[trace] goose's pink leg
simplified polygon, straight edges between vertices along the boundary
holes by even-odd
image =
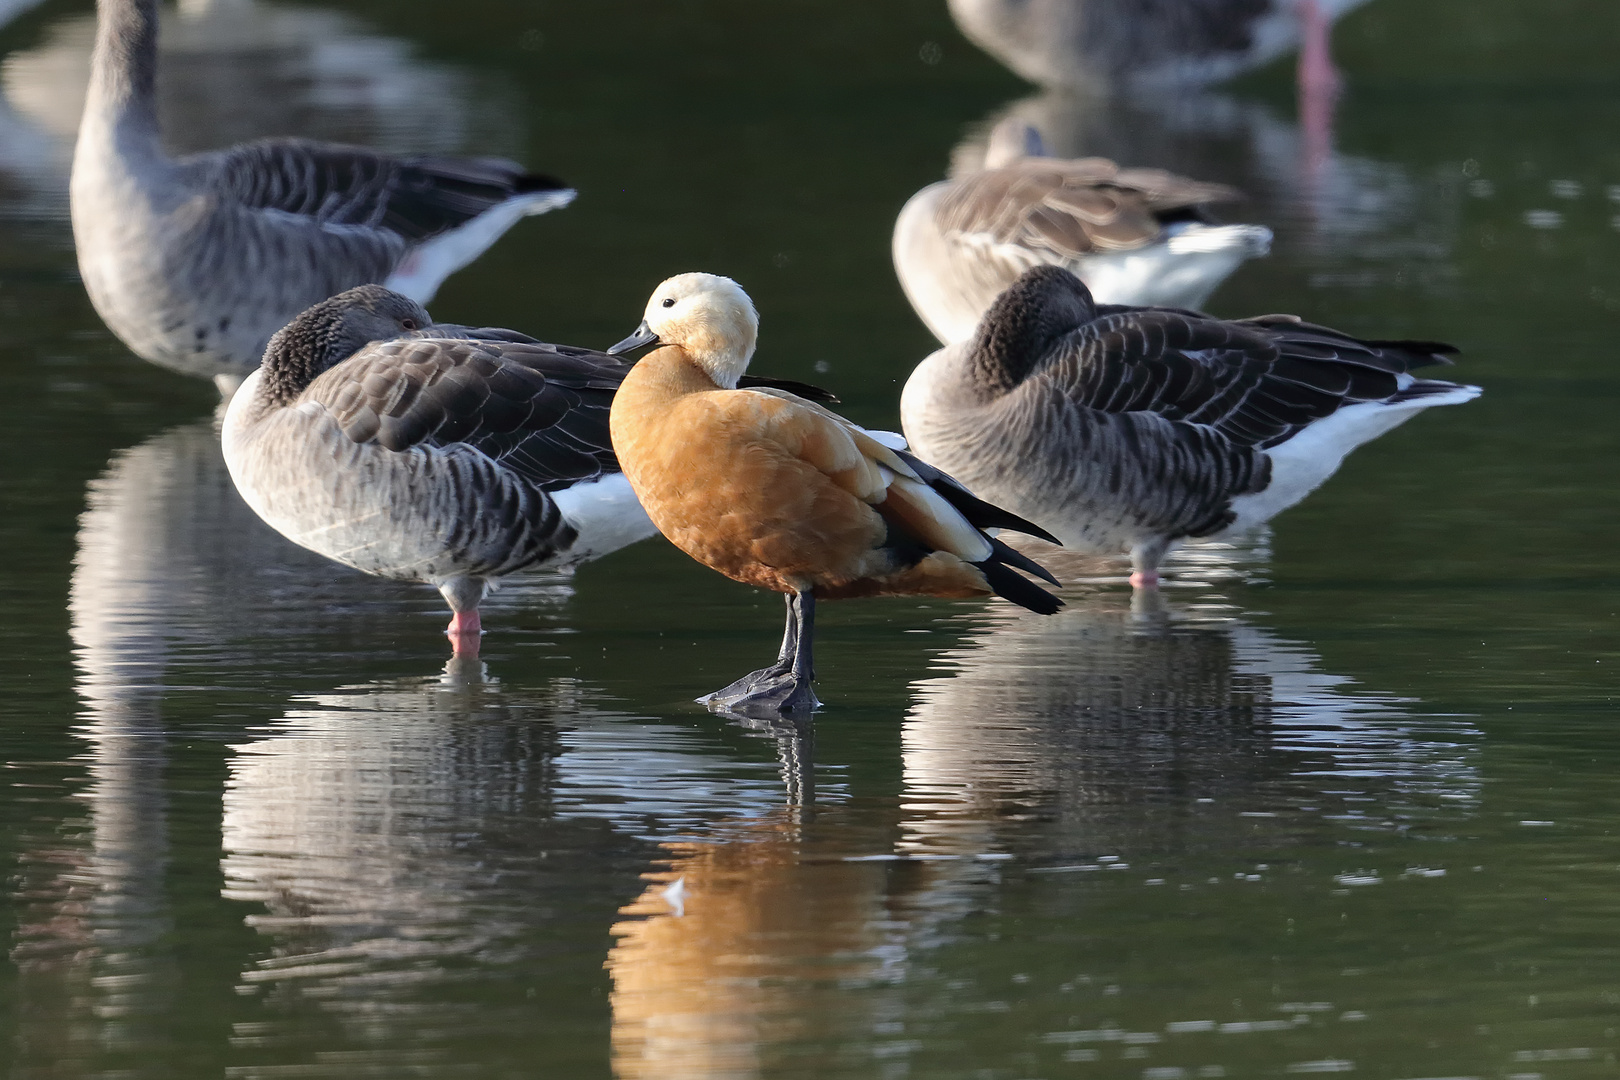
[[[1155,571],[1134,571],[1129,578],[1130,584],[1135,588],[1156,589],[1160,582],[1160,575]]]
[[[481,639],[481,620],[478,608],[455,612],[446,632],[452,644],[454,655],[458,657],[474,657],[478,655]]]
[[[1297,73],[1297,82],[1307,176],[1315,178],[1324,166],[1332,149],[1334,108],[1342,87],[1342,80],[1332,60],[1330,44],[1331,21],[1321,7],[1321,0],[1298,0],[1302,36]]]

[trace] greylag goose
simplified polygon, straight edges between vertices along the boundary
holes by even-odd
[[[513,331],[434,326],[422,306],[402,295],[374,285],[354,288],[304,311],[271,340],[260,369],[249,376],[230,403],[222,427],[223,454],[232,478],[248,505],[275,529],[296,543],[369,574],[436,585],[455,614],[448,630],[457,655],[477,653],[480,629],[479,604],[493,580],[525,568],[572,566],[652,535],[655,530],[619,469],[609,440],[608,417],[613,394],[630,367],[591,350],[541,343]]]
[[[172,160],[161,147],[154,92],[158,25],[157,0],[100,0],[91,78],[70,176],[70,206],[80,271],[94,307],[112,331],[143,359],[189,374],[216,378],[225,393],[257,364],[270,336],[306,307],[351,286],[378,281],[425,304],[448,275],[476,258],[521,217],[566,205],[575,193],[560,182],[504,160],[392,156],[356,147],[294,139],[268,139]]]
[[[1272,232],[1259,225],[1215,225],[1205,222],[1206,205],[1239,197],[1236,191],[1223,185],[1193,181],[1156,169],[1122,169],[1105,158],[1062,160],[1045,157],[1039,132],[1016,115],[1002,120],[992,132],[984,169],[924,187],[904,205],[896,222],[892,248],[897,277],[920,318],[943,344],[967,340],[994,298],[1031,266],[1047,264],[1062,267],[1083,279],[1100,303],[1197,308],[1242,261],[1268,252]]]
[[[965,36],[1019,75],[1037,84],[1091,92],[1211,84],[1254,69],[1298,48],[1300,87],[1330,89],[1337,83],[1327,46],[1332,23],[1367,0],[984,0],[948,0],[950,12]]]
[[[992,305],[973,340],[940,349],[918,366],[903,389],[901,411],[905,434],[920,457],[957,476],[979,494],[1051,530],[1069,547],[1101,554],[1130,553],[1135,586],[1156,585],[1160,560],[1176,540],[1247,530],[1292,506],[1327,479],[1350,451],[1430,407],[1467,402],[1480,388],[1413,376],[1412,369],[1448,361],[1449,345],[1417,341],[1365,341],[1282,314],[1226,322],[1190,311],[1097,304],[1077,277],[1054,267],[1036,267],[1025,274]]]
[[[784,640],[776,662],[703,699],[712,707],[742,713],[802,713],[816,708],[811,643],[816,600],[876,596],[1001,597],[1046,615],[1058,610],[1060,601],[1014,572],[1015,567],[1057,583],[1037,564],[981,531],[981,526],[1009,528],[1052,539],[1035,526],[973,497],[956,482],[825,408],[790,392],[751,390],[741,380],[756,346],[758,317],[752,302],[735,280],[690,272],[668,279],[653,292],[638,330],[609,350],[612,354],[655,343],[662,345],[632,368],[611,407],[611,438],[630,483],[660,531],[687,554],[730,578],[784,594],[788,606]]]

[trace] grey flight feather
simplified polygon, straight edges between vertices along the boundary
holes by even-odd
[[[1114,414],[1149,413],[1164,419],[1213,429],[1237,446],[1271,447],[1289,439],[1311,423],[1356,402],[1388,400],[1423,392],[1421,380],[1405,391],[1397,377],[1419,367],[1449,362],[1443,353],[1456,350],[1440,343],[1366,341],[1282,315],[1225,321],[1193,312],[1170,309],[1126,309],[1104,314],[1072,332],[1042,358],[1032,376],[1048,383],[1075,407]]]
[[[1157,240],[1168,220],[1202,219],[1202,206],[1239,198],[1237,190],[1222,185],[1195,181],[1156,169],[1123,169],[1103,157],[1069,160],[1026,158],[1005,166],[973,173],[956,181],[938,203],[937,218],[941,233],[960,242],[985,246],[1007,245],[1056,263],[1090,253],[1135,248]]]
[[[300,216],[324,225],[376,230],[416,243],[460,226],[508,199],[534,191],[564,190],[567,186],[554,178],[530,174],[516,163],[500,159],[453,159],[437,157],[397,157],[357,147],[286,138],[254,141],[225,150],[182,159],[181,166],[194,169],[198,184],[242,206]]]

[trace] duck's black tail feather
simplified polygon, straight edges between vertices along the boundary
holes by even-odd
[[[973,564],[982,571],[988,583],[996,595],[1034,612],[1045,615],[1055,614],[1063,605],[1062,600],[1020,575],[994,557],[988,560]],[[1036,567],[1042,576],[1050,580],[1050,575]],[[1002,545],[1002,550],[1011,550]]]
[[[992,546],[993,555],[990,561],[1000,564],[1005,564],[1024,571],[1053,585],[1061,587],[1061,583],[1046,569],[1029,557],[1005,544],[994,536],[988,538]]]
[[[907,451],[896,450],[896,454],[915,471],[921,480],[937,492],[971,524],[978,528],[1004,528],[1034,536],[1055,544],[1060,544],[1057,538],[1039,526],[1011,512],[976,497],[958,481],[941,470],[923,461]]]

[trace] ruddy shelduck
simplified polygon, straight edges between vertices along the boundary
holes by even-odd
[[[996,594],[1044,615],[1056,611],[1061,601],[1010,569],[1016,567],[1057,584],[1044,569],[981,530],[988,527],[1009,528],[1050,539],[1039,527],[977,499],[954,480],[823,407],[784,390],[737,388],[757,344],[758,319],[753,303],[736,282],[713,274],[691,273],[672,277],[656,288],[637,332],[607,351],[616,354],[656,342],[663,345],[636,363],[621,385],[611,410],[610,431],[620,465],[653,522],[678,548],[730,578],[786,594],[789,611],[778,661],[705,698],[709,706],[745,712],[799,713],[816,707],[811,650],[815,601],[866,596],[969,597]]]

